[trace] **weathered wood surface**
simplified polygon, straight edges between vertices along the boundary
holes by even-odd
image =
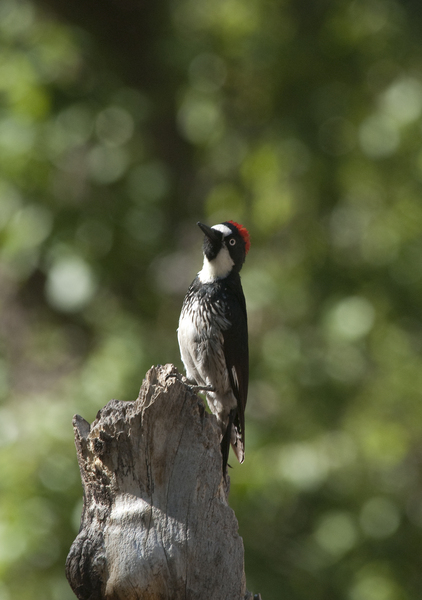
[[[219,430],[215,418],[206,412],[202,401],[194,394],[173,365],[150,368],[135,402],[110,401],[98,414],[91,426],[79,415],[74,418],[75,441],[84,491],[84,503],[80,532],[71,547],[66,564],[66,574],[74,592],[80,600],[242,600],[253,596],[246,591],[245,585],[243,541],[238,534],[238,524],[234,513],[227,503],[228,484],[222,476]]]

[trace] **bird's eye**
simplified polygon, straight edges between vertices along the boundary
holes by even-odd
[[[232,237],[229,241],[229,244],[233,246],[236,244],[236,240],[233,238]]]

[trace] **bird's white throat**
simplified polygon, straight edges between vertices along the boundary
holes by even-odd
[[[230,272],[234,266],[234,262],[230,256],[227,247],[223,246],[216,257],[216,258],[210,261],[204,256],[204,261],[202,269],[198,274],[199,278],[202,283],[209,283],[217,279],[226,277]]]

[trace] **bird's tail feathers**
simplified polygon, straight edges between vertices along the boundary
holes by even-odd
[[[229,421],[221,442],[221,447],[223,466],[223,473],[225,476],[227,469],[230,446],[231,445],[239,463],[244,463],[244,435],[241,431],[237,409],[232,409],[229,414]]]
[[[232,423],[231,430],[231,445],[239,463],[243,463],[245,458],[244,445],[244,433],[241,429],[239,418],[237,411],[233,411],[235,412]]]
[[[235,410],[231,410],[229,414],[229,421],[221,442],[221,448],[223,468],[223,474],[225,477],[227,470],[228,458],[230,449],[231,437],[232,426],[234,415]]]

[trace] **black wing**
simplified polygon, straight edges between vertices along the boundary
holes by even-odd
[[[232,427],[228,426],[226,445],[228,446],[225,453],[223,449],[223,462],[225,458],[224,454],[227,453],[226,462],[227,462],[230,441],[240,464],[244,459],[245,433],[245,410],[248,391],[249,369],[248,334],[246,305],[239,274],[235,280],[228,282],[228,291],[226,299],[227,313],[227,318],[231,325],[227,330],[223,331],[225,359],[232,389],[237,401],[237,410],[232,413],[230,420]]]

